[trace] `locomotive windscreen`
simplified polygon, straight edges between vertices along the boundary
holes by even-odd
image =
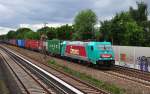
[[[112,46],[110,45],[98,45],[98,49],[103,50],[112,50]]]

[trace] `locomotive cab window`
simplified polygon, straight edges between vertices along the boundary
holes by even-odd
[[[94,49],[93,45],[92,47],[91,45],[91,51],[95,50]]]

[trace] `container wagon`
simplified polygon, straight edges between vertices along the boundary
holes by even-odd
[[[31,50],[35,50],[38,51],[39,49],[39,42],[40,44],[39,40],[30,40],[29,43],[30,41],[29,46],[29,47]]]
[[[18,41],[17,39],[17,46],[23,48],[25,47],[25,40],[23,40],[19,39]]]
[[[51,40],[47,40],[47,46],[48,52],[52,55],[61,55],[61,40],[55,39]]]
[[[30,49],[30,41],[32,40],[25,40],[25,47],[26,49]]]

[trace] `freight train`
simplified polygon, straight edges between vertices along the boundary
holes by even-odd
[[[112,48],[112,46],[110,42],[96,42],[90,41],[92,42],[73,41],[65,41],[56,39],[43,41],[37,40],[24,40],[20,39],[16,40],[17,39],[13,39],[5,41],[6,43],[17,46],[23,48],[34,50],[40,51],[41,50],[44,48],[46,51],[52,55],[58,55],[62,57],[69,57],[69,58],[78,60],[97,65],[102,65],[111,66],[115,64],[114,56],[114,52]]]

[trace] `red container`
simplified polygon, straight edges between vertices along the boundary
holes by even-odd
[[[25,48],[29,49],[30,47],[30,40],[25,40]]]
[[[39,48],[39,42],[40,44],[39,40],[30,40],[30,49],[34,50],[38,50]]]

